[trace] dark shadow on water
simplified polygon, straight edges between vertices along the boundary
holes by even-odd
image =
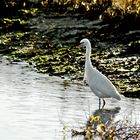
[[[116,107],[112,109],[101,109],[95,110],[93,114],[97,116],[97,115],[102,116],[100,117],[104,120],[102,120],[104,123],[111,119],[112,120],[116,115],[117,114],[118,114],[121,108],[120,107]]]
[[[107,123],[110,124],[118,113],[120,112],[121,108],[120,107],[116,107],[112,109],[99,109],[94,111],[93,114],[95,116],[99,116],[102,118],[100,120],[95,122],[94,125],[95,128],[99,123],[100,122],[105,123],[103,124]],[[90,125],[88,121],[87,124],[88,127]]]

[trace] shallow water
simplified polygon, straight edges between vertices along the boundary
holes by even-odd
[[[50,77],[47,75],[34,72],[32,68],[30,68],[27,63],[23,62],[12,64],[7,61],[3,59],[0,63],[0,135],[2,140],[55,140],[53,139],[60,140],[64,139],[66,140],[77,139],[77,138],[71,138],[70,129],[80,129],[85,126],[89,115],[93,113],[98,115],[98,99],[90,90],[88,86],[84,86],[81,82],[69,82],[67,86],[67,82],[63,79],[56,77]],[[103,115],[105,120],[112,117],[114,121],[121,120],[126,120],[126,119],[132,123],[140,123],[140,103],[139,99],[125,98],[123,96],[121,101],[117,101],[112,99],[106,99],[107,103],[105,107]]]

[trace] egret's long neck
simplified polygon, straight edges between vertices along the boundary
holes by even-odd
[[[87,64],[91,64],[91,58],[90,60],[91,52],[91,44],[89,43],[87,47],[86,45],[86,62]]]

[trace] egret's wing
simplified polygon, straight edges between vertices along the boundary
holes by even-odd
[[[109,79],[104,75],[96,69],[92,67],[92,69],[88,70],[88,80],[89,78],[88,83],[92,89],[93,88],[94,88],[99,91],[103,94],[109,96],[109,97],[113,97],[118,99],[121,98],[117,96],[119,96],[117,91],[115,87]]]

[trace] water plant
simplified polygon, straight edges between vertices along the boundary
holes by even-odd
[[[79,135],[83,135],[86,140],[92,140],[96,139],[105,140],[129,139],[138,140],[140,137],[140,126],[138,125],[131,125],[129,121],[123,122],[121,121],[113,122],[110,120],[106,121],[108,122],[103,122],[101,116],[91,115],[90,115],[88,120],[87,127],[83,130],[79,131],[75,130],[71,130],[72,132],[72,136],[75,137]]]

